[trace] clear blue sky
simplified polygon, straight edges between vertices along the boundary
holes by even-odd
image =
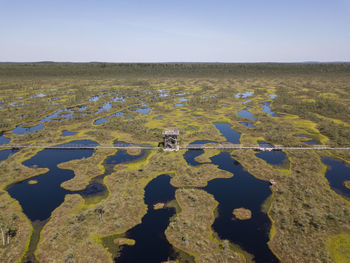
[[[257,62],[272,61],[276,62],[319,61],[350,61],[350,0],[197,0],[45,0],[0,0],[0,61],[72,61],[76,62],[95,61],[118,62]]]

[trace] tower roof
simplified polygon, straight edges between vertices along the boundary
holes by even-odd
[[[163,131],[163,135],[179,135],[179,130],[176,128],[172,129],[168,129]]]

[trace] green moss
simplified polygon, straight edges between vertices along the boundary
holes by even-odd
[[[350,258],[350,234],[344,234],[335,235],[328,238],[326,244],[327,251],[328,251],[332,259],[337,263],[348,263]]]

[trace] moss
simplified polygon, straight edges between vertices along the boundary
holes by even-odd
[[[350,181],[345,181],[344,183],[345,187],[349,189],[350,191]]]
[[[236,219],[241,220],[247,220],[251,218],[252,216],[252,214],[250,210],[245,208],[237,208],[233,210],[233,215],[234,215]]]
[[[158,204],[154,204],[153,208],[154,210],[163,209],[165,205],[164,203],[156,203]]]
[[[337,234],[339,235],[335,235],[328,238],[326,244],[327,251],[328,251],[331,257],[334,262],[339,263],[345,263],[349,262],[350,254],[350,234]]]
[[[36,180],[30,180],[29,179],[28,184],[33,185],[38,183],[38,181]]]
[[[118,238],[114,240],[114,243],[118,246],[126,245],[130,246],[134,246],[136,244],[135,240],[126,238]]]

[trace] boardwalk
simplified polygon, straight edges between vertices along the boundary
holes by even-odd
[[[263,151],[271,151],[294,150],[350,150],[350,147],[332,147],[325,145],[301,146],[283,146],[279,145],[271,146],[247,145],[238,144],[220,143],[212,143],[207,145],[205,144],[192,144],[185,146],[180,146],[179,150],[180,149],[196,150],[211,149],[233,150],[236,149],[249,149]],[[144,145],[98,145],[68,144],[63,145],[4,145],[0,145],[0,150],[11,149],[15,150],[22,149],[69,149],[73,150],[84,149],[120,149],[124,150],[131,149],[143,149],[147,150],[156,149],[160,149],[163,147],[159,147]]]

